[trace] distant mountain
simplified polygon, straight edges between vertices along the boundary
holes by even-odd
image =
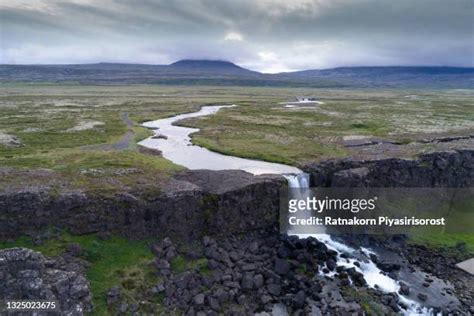
[[[205,60],[182,60],[169,65],[123,64],[113,63],[82,64],[66,65],[0,65],[0,82],[78,82],[84,84],[134,84],[138,83],[159,84],[176,84],[189,85],[198,84],[221,85],[261,86],[332,87],[366,87],[421,88],[474,88],[474,68],[444,67],[347,67],[319,70],[311,70],[274,74],[264,74],[246,69],[227,61]]]
[[[474,88],[474,68],[450,67],[424,66],[382,66],[378,67],[342,67],[330,69],[318,70],[307,70],[283,74],[279,74],[280,78],[285,80],[308,81],[317,79],[322,80],[326,79],[335,81],[344,85],[370,87],[374,86],[387,87],[408,87],[421,88],[425,87],[444,88]]]
[[[399,74],[412,75],[454,75],[470,73],[474,73],[474,68],[451,67],[433,66],[371,66],[373,67],[365,66],[360,67],[342,67],[320,70],[307,70],[295,72],[291,74],[300,75],[309,75],[332,76],[364,76],[369,77],[378,76],[401,75]]]
[[[172,69],[189,71],[212,72],[238,73],[243,74],[255,73],[255,72],[248,70],[228,61],[202,60],[181,60],[172,64],[167,67]]]

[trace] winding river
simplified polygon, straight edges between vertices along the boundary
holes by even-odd
[[[163,157],[177,164],[192,170],[198,169],[219,170],[228,170],[232,169],[243,170],[256,175],[261,174],[302,174],[302,171],[295,167],[286,165],[242,158],[225,155],[211,151],[205,148],[198,146],[192,144],[190,135],[200,129],[184,127],[173,125],[176,122],[185,119],[212,115],[221,109],[235,107],[235,105],[224,105],[222,106],[205,106],[196,112],[179,115],[172,117],[144,123],[143,126],[156,129],[156,134],[166,136],[162,138],[155,138],[151,137],[144,140],[139,144],[146,147],[158,149],[162,152]]]
[[[309,179],[308,175],[296,167],[280,164],[242,158],[225,155],[192,144],[190,135],[200,129],[177,126],[173,124],[184,119],[216,114],[220,109],[233,107],[237,105],[223,105],[221,106],[205,106],[196,112],[178,115],[173,117],[147,122],[142,125],[148,128],[155,129],[155,135],[140,142],[139,144],[146,147],[160,150],[163,157],[177,164],[192,170],[198,169],[221,170],[227,170],[232,169],[243,170],[256,175],[261,174],[282,174],[288,181],[290,188],[309,188]],[[338,260],[337,265],[353,268],[364,275],[366,281],[371,288],[376,287],[387,293],[393,292],[398,293],[400,286],[397,281],[391,278],[381,271],[370,258],[371,250],[363,248],[355,249],[335,240],[328,234],[312,235],[326,244],[328,248],[335,250],[338,254]],[[431,315],[432,311],[421,307],[419,303],[410,298],[399,295],[399,300],[405,306],[404,313],[408,315]],[[349,255],[350,259],[341,257],[341,254]],[[334,271],[327,275],[331,277]],[[299,237],[308,237],[309,235],[301,236]]]

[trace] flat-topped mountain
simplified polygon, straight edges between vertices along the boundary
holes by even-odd
[[[176,84],[187,85],[200,84],[223,85],[258,86],[332,87],[376,87],[399,88],[474,88],[474,68],[421,66],[415,67],[396,66],[378,67],[346,67],[318,70],[309,70],[272,74],[266,74],[246,69],[228,61],[216,60],[194,60],[186,59],[167,65],[128,64],[114,63],[79,64],[63,65],[0,65],[0,82],[63,82],[72,81],[84,84]]]
[[[234,71],[241,72],[239,71],[248,72],[252,72],[249,70],[241,67],[233,63],[228,61],[214,60],[193,60],[187,59],[185,60],[181,60],[176,62],[169,65],[170,68],[178,69],[193,70],[218,71]]]
[[[171,64],[170,65],[170,66],[175,67],[184,67],[205,68],[242,68],[231,62],[222,60],[203,60],[183,59],[185,60],[180,60]]]

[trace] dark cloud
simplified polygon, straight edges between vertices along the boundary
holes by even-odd
[[[175,0],[68,0],[18,0],[0,3],[1,50],[0,63],[79,63],[104,61],[115,62],[166,63],[183,58],[206,58],[227,59],[258,70],[273,71],[355,65],[442,65],[473,66],[473,37],[474,5],[472,0],[445,1],[441,0],[292,0]]]

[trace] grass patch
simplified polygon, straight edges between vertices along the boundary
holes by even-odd
[[[87,277],[90,282],[93,295],[94,311],[93,315],[107,315],[111,313],[107,310],[106,297],[106,293],[108,289],[116,285],[121,286],[124,298],[129,302],[133,302],[138,303],[136,297],[140,297],[143,292],[158,281],[157,277],[150,265],[154,257],[149,250],[147,241],[132,241],[116,236],[106,240],[100,240],[94,235],[75,236],[70,234],[64,233],[59,236],[47,240],[41,245],[35,246],[28,237],[22,237],[13,242],[0,242],[0,249],[15,247],[25,247],[39,251],[48,256],[56,256],[65,251],[67,244],[72,243],[76,243],[80,244],[83,251],[83,257],[91,263],[91,265],[87,272]]]
[[[170,262],[170,265],[173,272],[177,274],[184,272],[187,270],[187,264],[186,260],[183,256],[179,255]]]
[[[367,314],[368,315],[392,315],[390,314],[396,315],[386,307],[374,301],[374,299],[368,294],[366,290],[362,289],[357,290],[351,287],[345,287],[341,290],[345,293],[345,296],[349,296],[354,298],[362,307]]]
[[[474,234],[470,233],[436,233],[424,232],[422,233],[414,233],[410,235],[410,242],[423,245],[430,247],[437,248],[450,248],[455,247],[461,244],[465,244],[467,250],[470,254],[474,254]]]
[[[474,235],[472,232],[472,227],[474,220],[474,213],[472,209],[474,202],[472,195],[473,190],[467,189],[456,189],[451,198],[453,200],[449,205],[449,209],[443,213],[446,222],[446,226],[438,227],[434,226],[428,227],[415,227],[410,230],[409,236],[412,243],[420,244],[434,248],[441,248],[450,249],[457,248],[462,245],[465,245],[466,257],[470,254],[474,256]],[[425,214],[424,217],[428,218],[430,214]],[[439,207],[448,207],[445,205],[439,205]]]
[[[171,261],[170,264],[173,273],[178,274],[185,272],[185,271],[194,270],[201,272],[202,274],[206,274],[210,272],[210,271],[207,266],[208,260],[205,258],[201,258],[193,260],[186,259],[183,255],[179,255]]]
[[[193,143],[213,151],[228,155],[291,165],[297,165],[306,161],[327,157],[341,157],[347,154],[346,150],[334,144],[327,144],[315,143],[308,139],[299,139],[300,146],[296,147],[294,145],[288,146],[280,142],[281,139],[286,139],[283,135],[273,135],[269,133],[255,132],[253,136],[246,138],[241,138],[239,131],[232,134],[228,133],[218,136],[214,136],[204,130],[193,136]]]
[[[136,126],[133,128],[134,134],[134,144],[135,144],[151,136],[153,136],[154,132],[149,129],[140,126]]]
[[[62,182],[73,188],[83,189],[91,193],[111,193],[129,190],[130,187],[140,187],[142,193],[148,189],[154,189],[154,195],[160,190],[160,184],[166,182],[172,174],[183,169],[183,168],[159,156],[146,155],[135,151],[83,151],[75,149],[57,151],[40,155],[23,157],[19,159],[0,159],[0,165],[20,168],[33,169],[38,167],[51,169],[57,171],[49,177],[49,185],[54,186],[58,183]],[[28,178],[28,173],[20,177],[10,177],[0,184],[0,187],[20,187],[27,183],[31,185],[35,183],[44,184],[45,179]]]
[[[113,168],[117,169],[124,168],[138,168],[151,171],[170,173],[183,169],[182,168],[161,157],[151,156],[135,152],[120,152],[108,151],[102,152],[98,151],[94,151],[83,154],[79,152],[69,152],[57,158],[54,158],[54,169],[59,171],[72,172],[89,169],[108,168]]]

